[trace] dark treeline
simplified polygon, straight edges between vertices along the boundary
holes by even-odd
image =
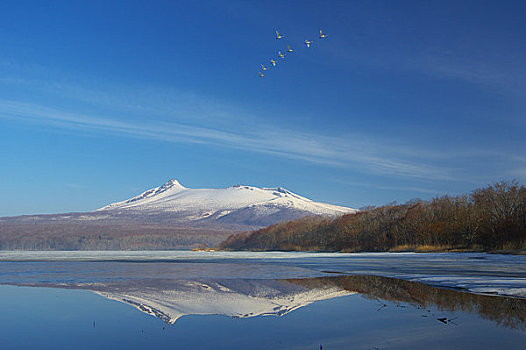
[[[507,251],[522,250],[526,248],[526,188],[516,181],[498,183],[474,191],[469,195],[437,197],[428,201],[415,200],[401,205],[396,204],[367,208],[355,214],[344,215],[338,218],[310,217],[277,224],[252,232],[232,235],[219,245],[219,249],[234,250],[290,250],[313,251],[367,251],[418,250],[423,251],[460,249],[461,250]]]

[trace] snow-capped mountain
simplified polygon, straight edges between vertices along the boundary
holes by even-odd
[[[336,216],[356,212],[356,209],[316,202],[293,193],[283,188],[259,188],[251,186],[238,185],[220,189],[192,189],[184,187],[177,180],[173,179],[159,187],[153,188],[125,201],[113,203],[97,210],[96,212],[112,214],[119,213],[132,213],[146,215],[164,215],[176,218],[180,221],[208,223],[215,222],[238,224],[253,226],[264,226],[284,220],[288,220],[310,215],[319,215]]]
[[[46,250],[87,250],[158,249],[185,249],[205,246],[214,247],[233,233],[254,230],[276,223],[314,215],[336,216],[356,212],[355,209],[312,201],[282,188],[261,188],[237,185],[221,189],[192,189],[184,187],[176,180],[171,180],[163,185],[149,190],[127,200],[110,204],[94,211],[43,215],[34,215],[0,218],[0,245],[2,249],[17,250],[35,249]]]

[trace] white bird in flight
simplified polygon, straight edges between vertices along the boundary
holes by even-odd
[[[268,69],[262,64],[261,63],[261,67],[263,71],[266,71]]]
[[[310,47],[310,45],[312,42],[308,40],[305,40],[305,45],[308,47]]]
[[[278,51],[278,57],[282,58],[286,57],[280,52],[282,51]]]
[[[325,38],[329,36],[325,34],[321,31],[323,30],[320,30],[320,36],[318,37],[323,38]]]
[[[277,30],[276,32],[276,38],[277,40],[280,39],[284,38],[284,36],[281,36]]]
[[[272,59],[271,58],[270,63],[274,66],[276,66],[276,61]]]
[[[258,75],[261,77],[265,76],[260,72],[258,72]]]
[[[293,52],[293,48],[292,50],[290,46],[287,46],[288,48],[287,52],[290,52],[288,53]]]

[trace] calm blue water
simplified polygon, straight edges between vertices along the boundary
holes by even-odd
[[[468,288],[485,288],[488,294],[495,288],[510,293],[519,293],[524,286],[524,259],[520,257],[473,255],[378,255],[322,256],[277,254],[244,256],[240,255],[211,255],[184,253],[123,253],[110,255],[68,256],[44,253],[45,257],[21,253],[18,260],[14,254],[0,256],[0,297],[0,343],[2,349],[138,349],[166,348],[177,349],[320,349],[356,349],[523,349],[526,342],[526,300],[465,293],[382,277],[344,277],[353,273],[391,276],[431,282],[458,289],[462,283]]]
[[[155,318],[119,302],[111,301],[87,291],[7,286],[1,286],[0,290],[2,314],[0,318],[0,342],[5,349],[143,349],[162,348],[185,349],[319,349],[319,343],[326,349],[409,349],[517,349],[524,348],[526,337],[524,330],[504,328],[470,313],[449,313],[430,308],[436,316],[454,318],[456,324],[443,324],[432,317],[423,318],[421,310],[411,307],[401,308],[392,303],[378,311],[378,302],[353,295],[315,303],[280,317],[272,316],[238,319],[215,315],[206,316],[192,315],[182,317],[174,325],[167,325]]]

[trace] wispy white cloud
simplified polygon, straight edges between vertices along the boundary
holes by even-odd
[[[177,89],[164,87],[120,85],[114,83],[110,85],[105,81],[89,81],[82,85],[63,80],[45,80],[16,76],[1,76],[0,84],[39,92],[62,99],[67,99],[110,111],[130,115],[143,115],[153,116],[159,119],[177,120],[179,122],[188,122],[194,124],[199,122],[221,124],[232,122],[232,118],[237,118],[236,122],[240,122],[238,116],[223,112],[227,110],[233,111],[233,107],[209,96],[198,95],[190,91],[185,91]],[[253,116],[244,113],[242,118],[251,124]],[[32,70],[40,74],[46,70],[42,67],[35,66]]]
[[[455,80],[483,88],[489,92],[507,96],[516,101],[524,101],[526,79],[525,52],[512,47],[494,43],[496,48],[491,50],[475,45],[465,45],[457,46],[453,43],[446,45],[437,42],[421,43],[418,49],[402,50],[391,48],[388,56],[378,54],[376,46],[362,45],[359,50],[349,42],[343,39],[332,38],[333,44],[328,47],[332,56],[339,58],[338,64],[341,69],[355,70],[357,65],[371,67],[389,72],[411,72],[442,80]],[[368,42],[374,42],[374,37],[370,37]]]
[[[522,166],[522,167],[515,168],[510,170],[509,172],[509,176],[516,179],[523,181],[526,181],[526,166]]]
[[[455,79],[481,86],[489,90],[497,93],[515,97],[524,97],[524,89],[521,88],[526,81],[526,71],[523,62],[526,57],[520,57],[496,58],[488,59],[488,55],[483,58],[472,55],[453,55],[441,54],[437,52],[432,55],[425,55],[415,58],[411,67],[415,70],[438,77],[450,79]]]
[[[0,100],[0,118],[43,124],[65,129],[98,132],[107,132],[131,137],[152,139],[169,142],[206,144],[268,154],[336,167],[351,168],[377,174],[434,179],[452,179],[451,170],[443,167],[434,166],[423,161],[418,162],[405,155],[405,149],[399,150],[386,142],[376,143],[366,140],[362,137],[349,135],[343,136],[326,136],[303,132],[254,125],[249,128],[240,127],[224,129],[184,123],[161,121],[126,121],[70,112],[30,103],[16,101]]]
[[[71,189],[83,189],[85,186],[73,183],[67,183],[66,186],[67,187]]]
[[[151,87],[108,86],[107,82],[88,82],[83,85],[57,80],[40,80],[23,76],[0,77],[0,84],[20,88],[29,91],[38,91],[54,98],[49,101],[68,99],[75,105],[84,104],[89,108],[66,109],[68,104],[56,103],[62,108],[49,108],[50,103],[41,104],[10,100],[0,100],[0,118],[45,124],[66,130],[97,133],[110,133],[128,137],[151,139],[167,142],[205,144],[267,154],[334,167],[353,169],[365,173],[412,178],[477,182],[476,176],[462,165],[463,160],[474,159],[507,158],[512,164],[512,154],[502,154],[494,150],[455,148],[453,152],[442,149],[422,147],[409,140],[398,140],[373,137],[369,135],[345,133],[328,135],[273,125],[266,120],[243,110],[241,106],[233,106],[216,99],[189,92]],[[91,85],[105,87],[95,89]]]
[[[408,192],[413,193],[432,194],[437,195],[443,192],[437,189],[435,189],[413,186],[396,186],[380,185],[375,183],[371,183],[356,181],[347,181],[339,179],[333,179],[332,181],[346,186],[355,187],[366,187],[378,189],[388,190],[392,190]]]

